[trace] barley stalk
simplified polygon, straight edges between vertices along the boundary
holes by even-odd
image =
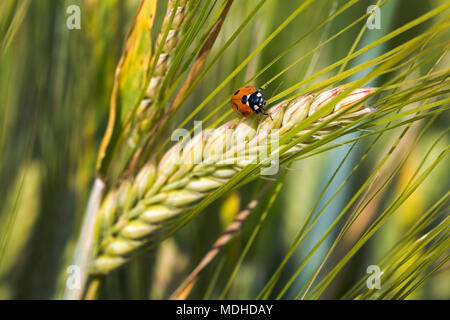
[[[169,234],[170,230],[188,213],[191,206],[224,184],[250,163],[264,163],[273,152],[281,149],[294,139],[317,126],[343,108],[349,111],[343,116],[329,123],[313,134],[310,138],[280,154],[281,158],[294,154],[309,144],[324,137],[338,126],[360,117],[370,111],[361,101],[374,91],[373,87],[355,90],[336,104],[330,114],[324,115],[307,130],[300,131],[289,141],[277,144],[286,135],[308,117],[312,115],[341,93],[345,89],[338,87],[315,95],[305,95],[290,101],[280,103],[269,110],[270,117],[253,117],[231,121],[218,128],[204,131],[194,136],[190,141],[176,143],[157,164],[153,158],[141,169],[134,179],[128,179],[122,182],[118,188],[109,192],[101,205],[99,215],[101,230],[96,253],[91,270],[92,274],[106,274],[127,262],[138,250],[153,245]],[[261,157],[261,151],[272,150]],[[273,136],[279,136],[280,140],[273,140]]]
[[[174,53],[180,39],[180,31],[187,17],[189,0],[179,0],[178,5],[175,0],[170,0],[168,4],[167,12],[165,16],[161,30],[157,38],[156,44],[156,48],[160,47],[162,41],[165,41],[162,45],[160,54],[153,57],[152,64],[154,64],[155,59],[158,59],[151,76],[145,95],[137,109],[134,119],[135,125],[129,143],[133,146],[135,146],[144,132],[148,131],[155,119],[156,115],[155,101],[160,91],[164,78],[172,63]],[[164,36],[168,29],[167,37]]]
[[[186,278],[172,294],[169,299],[172,300],[185,300],[190,293],[194,285],[198,278],[198,276],[203,269],[210,264],[210,263],[225,245],[229,243],[229,242],[238,231],[241,230],[243,224],[251,213],[257,206],[260,201],[271,185],[271,183],[267,183],[254,200],[249,203],[245,209],[238,213],[232,222],[215,242],[210,249],[198,264],[196,267]]]

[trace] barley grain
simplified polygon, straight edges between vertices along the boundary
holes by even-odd
[[[170,149],[157,164],[152,160],[143,167],[133,181],[129,180],[123,182],[116,190],[112,190],[105,199],[100,209],[100,216],[107,221],[103,238],[99,244],[95,260],[92,267],[92,273],[105,274],[120,266],[130,259],[137,250],[156,243],[164,237],[174,225],[176,225],[193,204],[221,186],[250,163],[263,163],[271,153],[261,156],[260,150],[275,148],[270,137],[278,135],[282,137],[342,92],[343,88],[334,88],[317,95],[306,95],[288,102],[283,102],[269,110],[272,119],[266,116],[262,118],[254,117],[231,121],[216,129],[199,133],[187,143],[179,142]],[[359,117],[371,111],[360,102],[375,90],[371,88],[362,88],[354,91],[339,102],[330,112],[335,112],[345,107],[351,111],[318,131],[309,139],[291,148],[279,157],[287,156],[299,151],[305,146],[321,138],[350,119]],[[296,133],[296,137],[306,133],[324,120],[327,116],[323,116],[308,129]]]
[[[156,114],[156,109],[154,103],[160,91],[164,78],[172,63],[173,56],[178,43],[180,39],[180,31],[187,17],[189,0],[180,0],[177,7],[176,0],[170,0],[168,4],[167,12],[165,16],[161,30],[157,38],[155,47],[159,48],[164,38],[165,31],[169,28],[167,35],[162,45],[160,55],[152,57],[152,65],[156,59],[158,59],[150,79],[149,84],[145,96],[138,107],[134,118],[135,124],[129,140],[130,146],[135,146],[144,132],[148,130],[154,122]],[[170,25],[171,15],[175,14]]]

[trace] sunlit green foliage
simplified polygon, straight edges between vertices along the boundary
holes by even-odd
[[[198,264],[240,210],[244,209],[262,190],[267,190],[237,233],[204,268],[186,293],[187,298],[362,299],[449,299],[449,202],[449,75],[450,5],[444,0],[417,1],[413,6],[402,0],[379,0],[381,29],[367,28],[368,6],[376,3],[364,0],[304,1],[281,1],[173,0],[147,0],[25,1],[7,0],[0,2],[0,209],[0,298],[63,298],[68,267],[72,262],[76,244],[89,239],[78,238],[94,178],[102,177],[106,192],[137,172],[149,158],[158,160],[172,145],[169,134],[178,127],[193,131],[195,121],[202,121],[203,129],[214,128],[236,117],[228,105],[231,92],[243,85],[267,86],[265,93],[271,104],[342,85],[345,91],[283,138],[287,148],[305,142],[303,150],[281,157],[281,172],[276,176],[259,178],[260,164],[249,165],[189,210],[182,222],[173,226],[173,236],[101,279],[94,293],[98,298],[168,298]],[[309,126],[331,111],[335,103],[355,88],[378,87],[367,103],[374,111],[325,134],[320,130],[343,115],[338,113],[310,131]],[[141,120],[135,116],[149,84],[159,71],[163,74],[150,111],[150,129],[134,136]],[[75,4],[81,8],[81,30],[67,30],[67,6]],[[377,265],[381,271],[381,290],[367,288],[368,266]],[[177,31],[176,45],[170,46],[168,70],[158,70],[157,59],[169,49],[162,44]],[[186,5],[182,23],[165,11],[172,6]]]

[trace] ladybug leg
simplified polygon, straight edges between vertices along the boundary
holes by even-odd
[[[264,115],[265,115],[269,116],[271,120],[273,120],[272,116],[266,112],[265,113],[264,109],[261,108],[256,112],[261,113]]]
[[[272,120],[273,120],[272,116],[266,112],[265,112],[264,108],[266,104],[266,100],[264,98],[262,105],[259,110],[260,112],[261,113],[265,115],[268,115],[271,119]]]

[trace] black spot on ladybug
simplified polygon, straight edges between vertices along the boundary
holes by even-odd
[[[233,94],[236,95],[240,92],[240,89],[239,89]]]
[[[241,100],[242,103],[245,104],[247,103],[248,97],[245,95],[244,95]]]

